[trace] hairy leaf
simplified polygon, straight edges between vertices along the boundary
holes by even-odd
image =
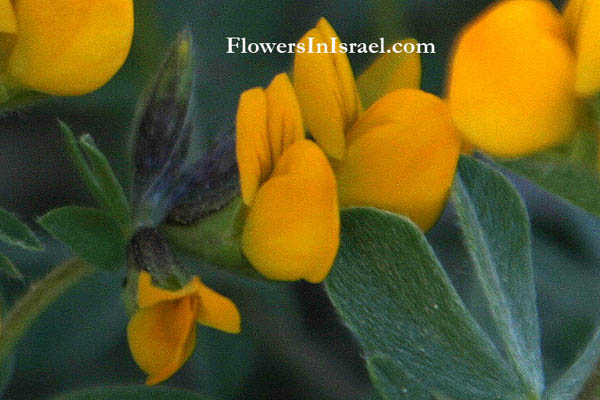
[[[543,380],[540,341],[540,334],[530,248],[529,223],[526,209],[517,192],[508,180],[488,166],[468,156],[461,156],[458,171],[453,188],[453,198],[468,250],[474,264],[476,275],[480,282],[503,349],[519,378],[534,392],[540,394],[543,388]]]
[[[457,399],[526,399],[529,393],[480,327],[466,309],[421,231],[407,219],[391,213],[367,208],[355,208],[342,212],[342,241],[335,265],[326,281],[326,287],[331,300],[343,319],[357,336],[367,356],[382,354],[389,356],[404,373],[406,379],[414,380],[434,394]]]

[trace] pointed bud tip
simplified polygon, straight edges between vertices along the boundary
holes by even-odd
[[[187,66],[191,58],[191,50],[193,45],[193,41],[192,34],[190,29],[186,27],[179,34],[176,43],[176,48],[178,57],[181,64]]]

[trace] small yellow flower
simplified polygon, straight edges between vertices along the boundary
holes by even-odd
[[[362,99],[369,108],[362,113],[361,99],[347,56],[339,51],[335,54],[302,52],[296,51],[294,66],[294,85],[310,132],[317,142],[332,159],[332,163],[337,179],[340,203],[342,207],[361,206],[372,206],[408,216],[424,230],[430,229],[440,215],[452,183],[459,154],[460,142],[453,128],[446,104],[435,96],[416,89],[420,84],[420,60],[418,54],[399,54],[389,53],[377,60],[358,80]],[[324,18],[299,41],[306,49],[310,44],[340,42],[334,30]]]
[[[242,250],[255,269],[268,278],[279,280],[295,280],[302,279],[316,283],[325,279],[333,263],[339,244],[339,213],[335,177],[326,157],[316,144],[304,139],[304,130],[300,111],[293,88],[286,74],[281,74],[275,77],[267,89],[257,88],[248,90],[240,96],[236,123],[237,137],[236,147],[243,200],[248,209],[242,235]]]
[[[97,89],[106,83],[119,69],[128,55],[133,35],[133,0],[12,0],[0,0],[0,78],[9,84],[22,86],[44,93],[67,96],[84,94]]]
[[[240,315],[234,303],[229,299],[212,290],[202,283],[198,277],[194,277],[185,287],[176,291],[169,291],[153,286],[151,275],[143,271],[139,275],[137,294],[137,304],[139,308],[130,321],[127,330],[129,346],[134,359],[141,369],[148,374],[146,384],[151,385],[159,383],[169,378],[183,365],[192,354],[196,341],[196,324],[198,323],[230,333],[240,333]]]
[[[491,7],[463,30],[457,42],[451,64],[448,82],[448,99],[453,118],[458,129],[474,146],[492,154],[507,157],[517,157],[543,150],[567,141],[576,131],[580,99],[599,93],[600,84],[600,2],[593,0],[571,0],[563,16],[548,0],[504,0]]]

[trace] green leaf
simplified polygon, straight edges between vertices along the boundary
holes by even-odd
[[[549,387],[544,395],[544,400],[569,400],[576,399],[578,395],[584,387],[586,382],[598,364],[600,357],[600,328],[598,328],[586,348],[571,367],[554,383]]]
[[[10,259],[4,255],[0,253],[0,272],[8,277],[20,280],[23,280],[23,276],[21,273]]]
[[[128,204],[122,188],[116,178],[108,162],[104,156],[95,146],[89,135],[82,137],[78,144],[71,129],[59,119],[59,124],[63,133],[68,153],[72,160],[79,174],[90,192],[101,208],[113,216],[118,222],[125,235],[129,235],[131,232],[129,210]],[[84,149],[90,161],[89,165],[79,145]]]
[[[453,199],[469,253],[473,261],[477,278],[481,284],[487,303],[499,337],[500,344],[510,363],[525,386],[535,393],[540,393],[543,389],[543,381],[539,326],[530,247],[529,224],[526,209],[518,193],[509,181],[490,167],[468,156],[461,156],[453,188]]]
[[[20,247],[27,250],[34,251],[42,251],[44,248],[42,244],[26,224],[22,222],[13,214],[0,208],[0,240],[1,240],[11,245]]]
[[[574,141],[564,148],[557,148],[520,159],[496,159],[496,161],[520,175],[533,181],[546,190],[562,198],[568,202],[600,217],[600,176],[597,169],[598,158],[598,141],[595,134],[587,132],[581,132]]]
[[[407,379],[404,373],[394,361],[388,356],[378,354],[370,357],[366,360],[369,373],[374,384],[385,400],[407,399],[414,400],[433,400],[432,395],[416,382]]]
[[[81,136],[79,143],[88,158],[92,173],[93,173],[105,199],[105,210],[117,220],[122,228],[129,229],[131,223],[129,206],[127,198],[122,187],[118,181],[108,161],[102,152],[96,147],[92,137],[88,134]]]
[[[108,213],[97,209],[70,206],[53,210],[41,217],[38,221],[50,234],[70,246],[72,250],[84,260],[97,267],[109,270],[117,270],[125,264],[125,253],[126,241],[117,223]]]
[[[523,176],[530,179],[548,191],[561,197],[572,204],[581,208],[595,215],[600,216],[600,181],[597,173],[578,165],[563,161],[550,161],[542,156],[534,156],[518,160],[503,161],[501,164]]]
[[[487,336],[466,309],[421,231],[406,218],[386,212],[367,208],[356,208],[343,211],[341,244],[336,262],[326,282],[326,288],[333,303],[343,319],[358,338],[367,356],[385,354],[393,360],[409,380],[414,380],[435,394],[457,399],[528,399],[527,388],[523,387],[513,370],[508,366]]]
[[[152,387],[137,385],[129,386],[114,386],[94,387],[56,396],[51,399],[56,400],[137,400],[141,399],[150,400],[209,400],[209,398],[202,395],[185,390],[167,387]]]

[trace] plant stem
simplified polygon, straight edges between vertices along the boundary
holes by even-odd
[[[15,303],[5,319],[1,335],[0,346],[0,364],[6,357],[12,353],[14,347],[21,337],[40,314],[53,302],[71,287],[87,276],[94,272],[94,268],[86,262],[80,259],[73,259],[64,262],[53,269],[50,273],[39,282],[31,286],[30,290],[21,298]]]

